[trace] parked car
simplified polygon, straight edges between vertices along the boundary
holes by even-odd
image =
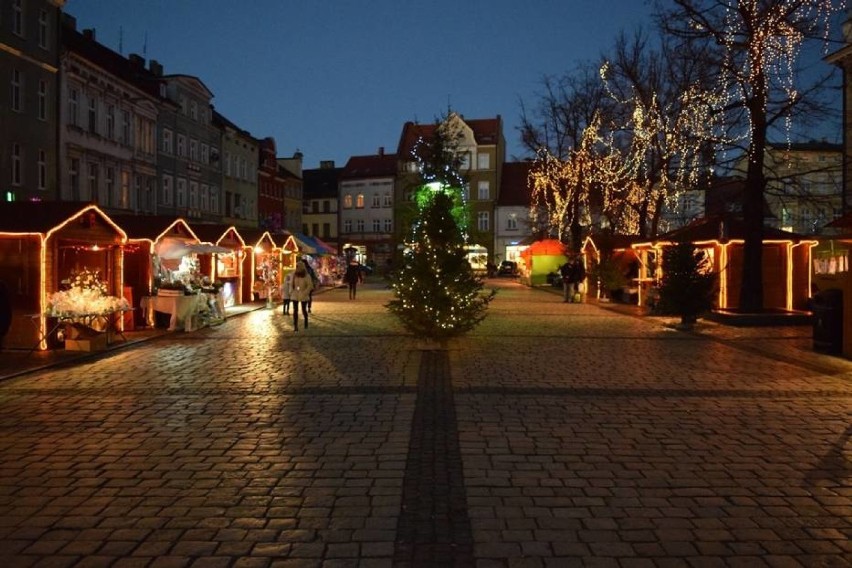
[[[516,276],[518,272],[517,263],[513,261],[503,260],[498,268],[497,275],[500,276]]]

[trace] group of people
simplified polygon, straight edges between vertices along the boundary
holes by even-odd
[[[296,264],[296,269],[285,276],[281,289],[281,296],[283,300],[283,315],[289,315],[292,307],[294,333],[299,331],[299,316],[300,306],[303,319],[303,325],[306,330],[309,326],[309,315],[312,311],[312,305],[313,291],[317,288],[319,281],[315,272],[307,261],[300,259]],[[351,262],[347,266],[343,279],[348,286],[350,299],[356,299],[357,285],[363,281],[363,273],[361,269],[361,265],[356,262]]]
[[[586,277],[585,267],[580,256],[575,256],[562,265],[560,269],[560,274],[562,278],[564,302],[579,302],[582,297],[581,285]]]

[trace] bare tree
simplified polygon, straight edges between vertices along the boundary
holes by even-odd
[[[716,54],[715,113],[713,117],[725,135],[725,146],[734,147],[740,140],[746,149],[748,161],[742,207],[746,230],[744,249],[744,263],[739,305],[742,311],[755,312],[763,309],[762,247],[764,194],[767,182],[764,167],[768,131],[779,122],[788,122],[802,100],[801,95],[794,87],[794,69],[800,48],[808,40],[826,37],[828,23],[833,13],[841,8],[843,3],[830,0],[668,0],[665,7],[657,0],[658,20],[663,30],[688,43],[704,45]]]

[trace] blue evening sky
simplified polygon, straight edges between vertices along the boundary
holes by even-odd
[[[324,159],[343,167],[350,156],[375,154],[380,146],[395,153],[404,121],[432,122],[450,107],[467,118],[503,117],[508,159],[525,157],[518,136],[521,99],[531,105],[544,75],[560,75],[610,49],[619,31],[651,26],[651,2],[641,0],[68,0],[64,11],[76,17],[78,29],[95,28],[98,42],[124,54],[140,53],[163,64],[165,74],[187,74],[199,77],[214,94],[214,108],[257,138],[274,136],[280,157],[303,151],[305,168],[315,168]]]

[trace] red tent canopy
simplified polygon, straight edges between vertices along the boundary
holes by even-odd
[[[566,248],[564,244],[555,239],[545,239],[533,243],[526,249],[521,252],[521,256],[525,257],[533,255],[561,255],[565,254]]]

